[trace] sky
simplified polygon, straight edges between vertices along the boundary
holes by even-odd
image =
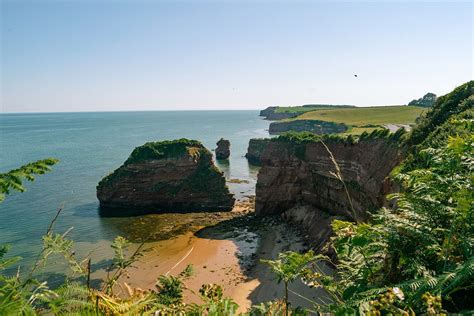
[[[473,2],[353,1],[115,1],[108,0],[58,1],[15,1],[1,0],[1,112],[119,111],[126,110],[144,110],[257,109],[272,105],[298,105],[314,103],[332,104],[377,105],[404,104],[429,92],[443,95],[462,83],[473,79]]]

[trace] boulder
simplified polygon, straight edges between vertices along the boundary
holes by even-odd
[[[226,211],[230,211],[234,203],[233,195],[229,192],[222,172],[213,164],[211,152],[204,147],[200,142],[194,140],[180,139],[172,141],[150,142],[136,148],[134,150],[124,164],[100,181],[97,187],[97,194],[103,215],[133,215],[145,213],[161,212]]]

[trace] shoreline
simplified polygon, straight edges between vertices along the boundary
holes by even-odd
[[[253,305],[283,297],[283,285],[278,283],[267,265],[260,263],[260,259],[275,259],[279,253],[290,250],[297,251],[304,251],[307,246],[302,236],[287,223],[271,217],[263,218],[256,218],[253,213],[255,202],[251,199],[236,203],[231,216],[224,217],[213,225],[196,227],[169,239],[161,240],[148,243],[142,257],[129,269],[127,274],[119,280],[120,285],[124,283],[130,286],[144,291],[154,289],[157,278],[161,275],[177,275],[189,265],[193,266],[193,275],[184,281],[185,287],[184,295],[185,303],[202,303],[198,294],[201,286],[206,283],[213,283],[222,286],[224,296],[232,298],[239,306],[239,312],[243,312]],[[290,288],[307,298],[315,300],[319,297],[325,298],[324,292],[310,288],[299,282],[295,282]],[[296,305],[311,307],[308,301],[290,293],[290,299]],[[104,277],[104,269],[91,274],[95,278]],[[126,288],[117,287],[117,295],[126,295]]]

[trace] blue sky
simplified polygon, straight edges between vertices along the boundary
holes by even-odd
[[[255,109],[273,105],[297,105],[311,103],[328,103],[366,105],[403,104],[430,91],[440,95],[473,78],[473,6],[471,2],[397,2],[261,1],[227,2],[207,1],[83,1],[1,1],[1,106],[3,112],[223,109]]]

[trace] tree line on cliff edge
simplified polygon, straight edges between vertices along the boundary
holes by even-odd
[[[474,226],[473,222],[474,196],[472,172],[474,168],[474,129],[473,124],[474,82],[470,81],[450,93],[437,99],[435,106],[417,121],[416,128],[402,138],[408,154],[404,162],[392,172],[393,179],[401,184],[401,191],[387,197],[396,201],[396,208],[383,208],[372,214],[369,222],[353,222],[336,220],[332,223],[334,235],[327,246],[336,252],[335,260],[320,254],[287,252],[281,253],[275,260],[265,261],[279,280],[283,282],[288,293],[294,280],[301,278],[309,287],[323,287],[333,300],[323,305],[313,302],[313,307],[306,310],[292,306],[287,294],[284,298],[252,307],[246,314],[253,315],[303,315],[311,312],[326,312],[337,315],[410,315],[419,314],[436,315],[453,312],[470,314],[473,310],[474,284]],[[145,292],[122,284],[128,294],[124,297],[113,293],[120,279],[141,255],[141,247],[130,249],[130,243],[120,236],[111,245],[115,254],[108,275],[101,288],[93,288],[90,284],[90,258],[77,259],[73,247],[73,242],[67,238],[67,233],[54,233],[54,224],[60,213],[59,209],[43,237],[43,248],[39,249],[37,259],[30,271],[20,271],[11,277],[5,270],[18,262],[20,258],[8,256],[8,245],[0,246],[0,315],[71,314],[112,315],[116,314],[195,315],[235,315],[238,304],[222,296],[222,288],[217,285],[203,285],[198,294],[202,299],[202,304],[183,304],[184,281],[192,272],[190,266],[177,276],[163,276],[158,279],[154,290]],[[32,181],[36,175],[48,172],[57,160],[47,159],[30,164],[0,175],[0,193],[1,201],[11,190],[24,191],[23,179]],[[65,282],[56,289],[50,288],[39,271],[53,254],[63,256],[71,271]],[[325,142],[328,138],[296,135],[284,136],[279,140],[293,142],[318,141]],[[320,263],[333,265],[336,269],[334,275],[326,275],[319,270]],[[339,168],[335,162],[335,174]]]

